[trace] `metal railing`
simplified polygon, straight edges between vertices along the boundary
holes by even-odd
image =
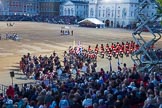
[[[0,93],[3,93],[1,94],[6,95],[6,92],[9,86],[2,84],[0,84]],[[37,83],[35,82],[27,82],[29,83],[25,83],[17,84],[20,89],[20,91],[22,87],[26,84],[28,85],[26,86],[35,85]],[[13,84],[13,86],[14,86],[14,85]]]

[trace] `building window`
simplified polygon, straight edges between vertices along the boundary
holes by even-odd
[[[120,17],[120,10],[118,10],[118,17]]]
[[[77,17],[78,15],[78,10],[77,12]]]
[[[133,15],[133,11],[131,11],[131,18]]]
[[[109,17],[110,17],[110,9],[108,8],[106,8],[106,16]]]
[[[70,17],[70,9],[68,7],[68,14]]]
[[[103,18],[105,15],[105,10],[103,10]]]
[[[67,15],[67,11],[65,7],[65,17]]]
[[[112,18],[113,16],[114,10],[112,10]]]
[[[127,12],[126,13],[126,8],[123,8],[122,13],[122,18],[126,18]]]
[[[73,7],[71,10],[71,15],[74,16],[73,13]]]
[[[93,17],[94,13],[93,8],[91,8],[90,11],[90,17]]]
[[[101,14],[101,10],[99,10],[99,18]]]

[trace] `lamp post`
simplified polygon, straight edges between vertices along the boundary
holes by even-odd
[[[109,60],[109,64],[110,72],[112,72],[112,64],[111,63],[112,57],[110,56],[109,55],[107,59]]]
[[[10,76],[12,80],[12,87],[13,85],[13,78],[15,75],[14,76],[14,71],[11,71],[10,74]]]

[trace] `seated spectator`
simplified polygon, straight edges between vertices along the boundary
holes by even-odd
[[[119,95],[118,94],[116,102],[114,104],[114,108],[122,108],[123,102],[122,101],[122,97],[123,96]]]
[[[12,101],[11,96],[8,96],[6,103],[5,103],[7,108],[13,108],[13,99]]]
[[[66,100],[66,95],[63,94],[63,95],[59,103],[59,107],[62,108],[69,108],[69,103],[67,99]]]
[[[99,99],[99,104],[98,108],[106,108],[106,106],[103,99]]]
[[[85,98],[82,103],[82,106],[85,108],[91,108],[92,106],[92,99],[90,94],[87,94]]]
[[[145,100],[143,108],[156,108],[155,103],[156,105],[156,102],[153,95],[151,94],[149,95],[148,96],[146,100]]]

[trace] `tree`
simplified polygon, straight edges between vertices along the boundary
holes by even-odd
[[[159,3],[162,7],[162,0],[157,0],[155,1],[159,2]]]
[[[158,13],[161,14],[162,14],[162,0],[156,0],[160,5],[160,9],[158,9]],[[161,24],[162,26],[162,22],[161,20]]]
[[[158,10],[160,14],[161,12],[162,14],[162,0],[155,0],[160,4],[161,8],[161,9]]]

